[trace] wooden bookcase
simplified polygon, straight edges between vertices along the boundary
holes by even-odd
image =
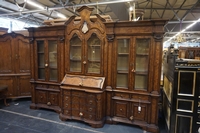
[[[93,8],[84,6],[77,10],[80,16],[78,21],[75,16],[70,17],[63,26],[51,26],[35,28],[29,28],[29,37],[33,40],[31,46],[31,54],[32,58],[31,63],[31,71],[32,103],[30,108],[37,108],[41,107],[55,110],[60,112],[60,119],[64,120],[71,119],[81,120],[88,123],[94,127],[102,127],[104,122],[111,123],[120,122],[139,126],[145,130],[151,132],[158,133],[158,103],[160,95],[160,80],[162,59],[162,40],[164,32],[163,28],[167,20],[132,21],[116,22],[106,22],[99,14],[94,18],[90,18]],[[52,39],[58,47],[51,52],[58,53],[56,58],[57,66],[51,67],[50,62],[51,53],[49,52],[50,47],[49,43]],[[101,87],[99,85],[103,79]],[[93,84],[98,81],[99,84]],[[54,73],[50,74],[53,69]],[[88,81],[83,83],[81,81]]]
[[[64,67],[64,60],[62,55],[64,54],[64,26],[56,26],[52,27],[48,27],[30,28],[28,29],[31,42],[31,79],[32,99],[32,103],[30,107],[33,109],[39,108],[43,108],[55,110],[56,112],[60,112],[61,110],[60,86],[60,81],[61,83],[63,76],[64,78],[64,72],[62,71]]]

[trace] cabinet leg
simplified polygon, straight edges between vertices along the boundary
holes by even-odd
[[[10,105],[6,102],[6,98],[4,98],[4,102],[5,106],[9,106]]]

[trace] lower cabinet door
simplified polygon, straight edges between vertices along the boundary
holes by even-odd
[[[132,116],[134,120],[147,121],[147,104],[145,104],[139,103],[141,104],[137,103],[131,103],[131,118]]]
[[[37,90],[36,93],[36,98],[37,102],[36,100],[37,103],[47,104],[48,100],[48,92],[46,91]]]
[[[128,102],[120,101],[114,101],[114,116],[128,118],[128,110],[129,110],[128,106]]]
[[[48,92],[48,100],[47,104],[49,104],[55,106],[59,106],[59,93],[53,92]]]

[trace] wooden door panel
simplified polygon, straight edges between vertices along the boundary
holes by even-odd
[[[39,103],[47,104],[48,101],[47,96],[47,92],[46,91],[42,91],[36,90],[36,102]]]
[[[11,97],[15,96],[15,87],[14,89],[15,84],[14,86],[15,80],[14,82],[15,78],[16,77],[0,77],[0,84],[7,85],[8,87],[7,97]]]
[[[58,106],[59,104],[59,93],[51,92],[50,91],[48,95],[49,97],[49,102],[52,104],[50,105]]]
[[[30,45],[28,41],[28,39],[21,38],[17,38],[15,42],[18,44],[18,47],[16,52],[19,52],[15,54],[17,54],[17,57],[16,58],[18,63],[17,64],[17,70],[15,70],[19,73],[30,73]]]
[[[19,88],[18,92],[18,96],[30,96],[31,94],[30,80],[30,76],[19,76],[18,79]]]
[[[115,116],[127,118],[128,116],[128,102],[114,101],[114,114]]]
[[[4,38],[0,38],[0,51],[1,49],[0,55],[1,59],[0,60],[0,73],[14,73],[13,68],[14,67],[13,64],[14,64],[13,62],[14,54],[12,48],[13,50],[12,45],[12,38],[8,37]]]
[[[139,103],[135,103],[133,104],[132,104],[133,118],[136,120],[147,121],[147,105],[143,104],[139,105]]]

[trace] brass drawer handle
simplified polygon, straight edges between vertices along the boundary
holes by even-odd
[[[123,109],[120,109],[120,111],[123,111]]]
[[[92,103],[91,99],[89,102],[90,106]]]

